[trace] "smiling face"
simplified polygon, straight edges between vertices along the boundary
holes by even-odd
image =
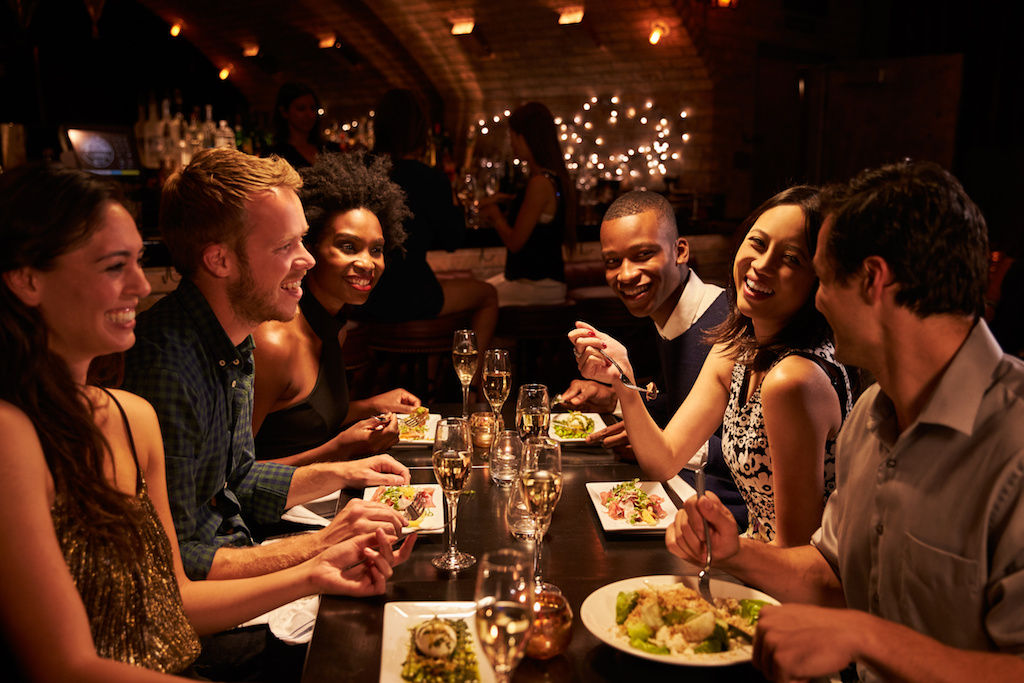
[[[602,222],[600,236],[606,281],[634,317],[650,317],[660,325],[664,325],[678,301],[678,295],[687,275],[688,246],[684,238],[676,238],[675,231],[669,226],[663,225],[654,211],[647,211]]]
[[[812,295],[817,281],[812,265],[812,255],[808,253],[804,213],[797,205],[780,205],[765,211],[747,233],[735,257],[733,273],[738,309],[753,321],[756,336],[766,338],[779,332]]]
[[[286,321],[294,317],[302,293],[301,284],[302,278],[316,263],[301,242],[307,226],[298,196],[292,189],[277,187],[249,201],[246,224],[248,233],[235,252],[237,259],[237,274],[227,283],[227,296],[236,317],[254,326],[268,320]]]
[[[309,275],[311,291],[328,311],[335,313],[345,304],[358,305],[365,303],[384,270],[384,249],[385,243],[380,222],[373,213],[364,208],[358,208],[336,215],[325,228],[314,251],[319,265]]]
[[[149,294],[151,288],[140,265],[143,243],[131,215],[118,203],[109,201],[101,211],[97,227],[82,245],[56,258],[52,269],[37,272],[39,287],[38,307],[48,327],[50,348],[74,367],[98,356],[126,350],[134,344],[135,315],[139,300]]]

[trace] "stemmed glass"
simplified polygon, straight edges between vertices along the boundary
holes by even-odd
[[[515,668],[523,656],[533,618],[533,607],[535,596],[535,585],[525,553],[512,549],[506,548],[485,553],[478,570],[474,597],[476,604],[476,628],[481,647],[494,669],[497,683],[508,683]]]
[[[465,486],[471,469],[472,446],[468,421],[462,418],[446,418],[439,421],[436,429],[432,459],[435,476],[444,493],[447,511],[446,538],[447,551],[432,558],[432,564],[439,569],[454,571],[472,566],[477,560],[471,555],[457,551],[455,540],[456,520],[459,495]]]
[[[504,349],[490,349],[485,352],[483,368],[483,392],[495,415],[496,431],[500,432],[504,429],[501,411],[503,405],[508,396],[511,386],[511,365],[508,351]]]
[[[454,331],[453,350],[453,364],[462,387],[463,405],[462,416],[467,419],[469,414],[468,405],[469,387],[477,368],[478,362],[478,351],[475,333],[468,328]]]
[[[527,509],[537,524],[534,531],[534,561],[535,581],[538,590],[558,590],[555,586],[542,580],[541,571],[541,548],[544,535],[550,523],[552,514],[560,497],[562,485],[561,450],[558,442],[548,437],[531,437],[525,441],[522,465],[520,469],[519,483],[525,496]]]
[[[516,405],[516,425],[521,437],[524,441],[531,436],[542,437],[548,436],[548,429],[550,417],[550,407],[547,387],[542,384],[525,384],[520,387]]]

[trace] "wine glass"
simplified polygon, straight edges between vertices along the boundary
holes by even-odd
[[[524,442],[530,437],[547,437],[550,417],[550,407],[547,387],[542,384],[525,384],[520,387],[516,405],[516,425]]]
[[[523,656],[533,618],[535,590],[528,559],[522,551],[506,548],[484,554],[478,570],[474,598],[476,603],[475,624],[481,648],[492,665],[498,683],[508,683],[515,668]]]
[[[562,485],[561,450],[558,442],[548,437],[530,437],[525,441],[522,465],[520,469],[519,483],[525,496],[526,505],[536,524],[534,532],[534,559],[535,581],[538,590],[558,590],[554,585],[544,582],[541,575],[541,549],[544,535],[550,523],[552,514],[560,497]]]
[[[476,337],[474,331],[469,329],[462,329],[454,331],[453,352],[453,364],[462,387],[463,405],[462,416],[467,419],[469,414],[468,407],[469,386],[477,370],[478,352]]]
[[[511,386],[511,365],[508,351],[504,349],[490,349],[485,352],[483,370],[483,389],[485,397],[491,406],[496,419],[496,430],[501,432],[504,428],[500,410],[508,396]]]
[[[457,551],[454,537],[459,496],[467,481],[471,470],[472,446],[468,421],[462,418],[446,418],[439,421],[436,429],[432,459],[435,476],[444,493],[447,512],[447,522],[445,529],[447,551],[432,558],[433,565],[439,569],[454,571],[472,566],[477,560],[471,555]]]

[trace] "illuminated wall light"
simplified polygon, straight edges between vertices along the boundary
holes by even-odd
[[[590,102],[594,104],[595,104],[598,102],[598,98],[596,96],[592,96]]]
[[[684,133],[681,137],[683,142],[688,142],[690,138],[690,136],[688,133]]]
[[[496,124],[500,122],[500,117],[498,116],[494,116],[492,120]]]
[[[682,110],[680,113],[680,118],[687,118],[688,114],[688,113],[686,110]]]
[[[661,126],[667,126],[668,124],[668,120],[664,118],[662,118],[659,123],[660,123]]]
[[[618,96],[615,96],[611,97],[610,102],[613,104],[617,104],[620,102],[620,98]]]
[[[260,48],[258,44],[248,44],[243,46],[243,55],[246,57],[254,57],[258,56]]]
[[[318,108],[317,112],[319,116],[325,116],[323,115],[327,112],[326,111],[325,109],[321,107],[322,108]]]
[[[481,134],[486,135],[489,133],[489,129],[485,126],[481,128]]]
[[[503,110],[503,114],[505,117],[509,117],[511,113],[512,112],[508,109]]]
[[[656,22],[652,23],[649,38],[650,45],[657,45],[664,36],[668,35],[669,30],[666,24],[657,20]]]
[[[604,144],[604,142],[603,138],[599,137],[595,139],[595,144],[600,146]]]
[[[231,68],[232,67],[228,66],[221,69],[218,75],[221,80],[227,80],[231,73]]]
[[[567,131],[567,125],[563,123],[560,126],[560,130],[564,132]],[[558,123],[558,121],[555,122]]]
[[[645,108],[650,110],[653,106],[653,101],[649,99],[645,101]]]
[[[182,24],[179,22],[173,24],[170,28],[169,32],[172,37],[178,37],[180,34],[183,28]]]
[[[615,125],[617,122],[617,118],[613,116],[608,119],[609,124]]]
[[[554,119],[554,123],[561,126],[563,130],[565,129],[565,125],[563,123],[563,119],[560,117],[555,117]]]
[[[632,107],[631,107],[627,109],[627,118],[631,118],[635,117],[636,113],[636,109]]]
[[[563,156],[566,161],[570,161],[571,159],[571,153],[565,153]],[[565,139],[564,137],[563,135],[563,139]]]
[[[568,135],[564,133],[560,136],[560,139],[563,141],[567,141],[568,139]]]
[[[671,158],[674,160],[678,160],[680,157],[680,156],[678,152],[671,154]]]
[[[628,155],[631,156],[635,155],[636,151],[633,149],[629,149],[628,151]]]
[[[451,34],[454,35],[467,35],[472,33],[475,24],[473,19],[458,19],[452,21]]]
[[[610,113],[611,118],[615,118],[618,116],[618,112],[616,110],[612,110]]]
[[[336,41],[336,37],[333,33],[331,34],[326,34],[318,38],[318,45],[321,49],[334,48]]]
[[[646,124],[647,122],[647,117],[643,116],[645,117],[641,117],[639,121],[640,121],[641,124]]]
[[[598,162],[597,167],[599,170],[603,170],[605,167],[604,163],[599,163]]]
[[[584,6],[567,6],[559,10],[559,16],[558,23],[561,25],[577,24],[582,22],[584,15]]]
[[[478,125],[482,127],[486,124],[486,122],[483,118],[478,121]]]
[[[573,121],[574,121],[575,125],[576,123],[577,125],[582,123],[582,116],[578,114],[574,117]]]
[[[349,124],[346,123],[341,126],[341,127],[343,131],[348,131],[352,128],[351,127]]]
[[[592,122],[588,121],[583,125],[586,130],[590,130],[594,127],[593,126]]]
[[[590,108],[590,103],[584,103],[583,108],[584,110],[588,110],[589,111],[591,107]]]

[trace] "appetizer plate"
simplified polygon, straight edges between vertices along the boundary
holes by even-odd
[[[555,423],[568,417],[571,413],[552,413],[550,417],[549,436],[553,439],[563,444],[581,444],[586,442],[585,436],[578,438],[565,438],[557,435],[554,429]],[[606,424],[598,413],[581,413],[581,415],[591,418],[594,422],[594,427],[592,431],[597,431],[605,428]]]
[[[624,519],[614,519],[610,517],[605,507],[601,502],[601,493],[609,491],[622,482],[587,482],[586,487],[603,529],[607,532],[640,532],[663,531],[671,525],[674,519],[677,509],[660,482],[640,481],[638,487],[649,495],[656,494],[662,498],[661,508],[668,514],[663,518],[658,520],[655,525],[639,524],[632,524]]]
[[[417,492],[425,489],[431,491],[434,507],[427,510],[433,514],[428,514],[417,527],[407,526],[403,528],[403,534],[415,531],[421,534],[441,534],[444,528],[444,501],[442,489],[438,484],[412,484]],[[364,490],[363,499],[368,501],[372,499],[379,487],[368,487]]]
[[[424,429],[424,437],[420,439],[400,439],[394,447],[413,446],[432,446],[437,425],[441,418],[441,414],[429,413]],[[409,416],[406,414],[397,414],[396,416],[399,421]]]
[[[411,628],[436,616],[448,619],[461,618],[466,622],[473,639],[481,683],[494,683],[495,679],[489,661],[482,651],[477,640],[474,621],[475,611],[475,603],[470,601],[464,602],[390,602],[385,604],[382,639],[383,646],[381,658],[380,681],[390,683],[401,681],[402,665],[407,655]]]
[[[615,618],[617,597],[619,592],[636,590],[643,587],[682,583],[697,590],[697,576],[654,575],[621,580],[599,588],[589,595],[581,605],[580,616],[585,627],[596,637],[607,644],[631,655],[666,664],[710,667],[731,665],[751,660],[751,646],[747,645],[722,653],[682,655],[678,654],[653,654],[631,647],[626,637],[618,634]],[[714,597],[726,597],[759,599],[774,604],[779,604],[777,600],[757,590],[736,583],[711,578],[710,589]]]

